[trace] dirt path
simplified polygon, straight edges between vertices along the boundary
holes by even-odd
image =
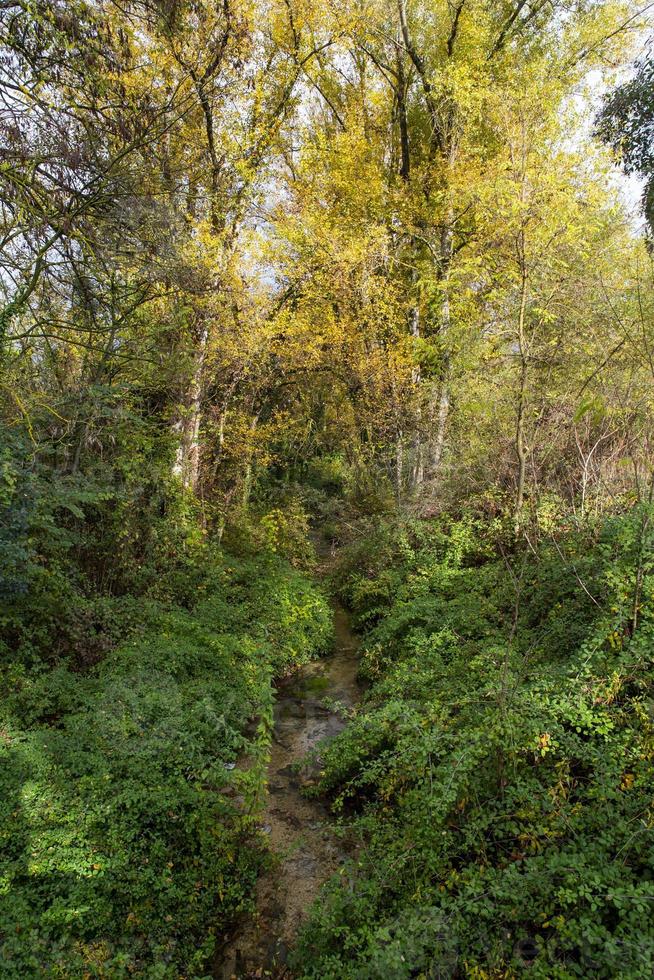
[[[268,772],[268,798],[262,821],[265,831],[270,834],[271,848],[276,857],[273,867],[258,880],[256,895],[256,916],[242,924],[221,952],[214,974],[215,980],[227,980],[260,977],[290,977],[286,961],[299,927],[319,889],[344,860],[346,853],[333,831],[327,811],[320,801],[306,799],[300,789],[313,779],[310,769],[295,771],[295,766],[317,743],[338,733],[346,725],[342,716],[323,702],[335,701],[348,708],[357,702],[360,694],[357,683],[357,642],[351,631],[347,612],[335,604],[334,619],[336,637],[334,654],[310,664],[278,687],[273,741]]]

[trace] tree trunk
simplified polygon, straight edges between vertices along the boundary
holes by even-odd
[[[404,453],[403,434],[401,429],[396,433],[395,448],[395,481],[396,497],[398,505],[400,504],[402,499],[403,479],[403,459]]]
[[[401,52],[398,38],[397,49],[397,84],[395,92],[397,104],[400,140],[400,176],[404,182],[408,182],[410,175],[410,152],[409,133],[406,102],[407,86],[404,64],[404,56]]]
[[[420,364],[416,363],[412,370],[412,383],[418,394],[416,413],[416,423],[413,450],[412,484],[414,488],[419,488],[424,481],[424,459],[422,430],[423,420],[423,412],[420,398],[421,376]],[[420,338],[420,312],[417,300],[416,305],[411,309],[409,321],[409,330],[412,337],[416,339]]]
[[[200,430],[202,418],[202,403],[203,373],[208,337],[208,326],[203,323],[193,357],[193,367],[188,388],[181,413],[173,428],[179,439],[173,471],[173,475],[180,479],[185,488],[195,491],[198,483],[200,468]]]
[[[522,257],[520,304],[518,322],[518,350],[520,361],[520,377],[518,393],[515,446],[518,466],[517,471],[517,485],[514,516],[514,529],[516,536],[519,532],[522,518],[526,480],[527,448],[525,442],[525,405],[527,385],[528,366],[525,331],[525,318],[527,298],[527,274],[524,262],[524,242],[523,240]]]
[[[452,257],[452,216],[448,213],[448,223],[441,229],[440,254],[441,277],[442,287],[441,314],[439,333],[442,349],[442,374],[437,397],[432,404],[430,413],[435,429],[430,456],[430,476],[435,477],[440,469],[445,442],[450,408],[450,360],[447,347],[450,338],[451,318],[449,276]]]
[[[242,501],[242,505],[245,511],[248,506],[252,488],[253,475],[252,468],[252,459],[253,453],[249,448],[244,470]],[[258,424],[258,415],[255,415],[252,420],[250,426],[251,433],[254,433]]]

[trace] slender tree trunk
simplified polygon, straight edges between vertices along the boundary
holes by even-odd
[[[414,488],[419,488],[424,481],[424,459],[422,427],[423,423],[423,411],[420,396],[420,391],[422,379],[420,366],[417,362],[412,369],[412,382],[414,389],[418,394],[416,414],[416,423],[413,452],[412,484]],[[415,306],[411,309],[409,321],[409,330],[412,337],[416,339],[420,339],[420,312],[417,300]]]
[[[430,470],[432,476],[436,476],[440,468],[445,444],[450,408],[450,361],[448,349],[451,329],[451,311],[449,278],[452,255],[452,215],[448,213],[448,224],[441,230],[440,257],[442,290],[441,315],[439,334],[443,351],[442,375],[435,403],[431,413],[435,428],[431,451]]]
[[[200,332],[196,349],[193,356],[193,368],[182,411],[173,428],[179,439],[173,471],[174,475],[180,479],[185,488],[195,491],[198,483],[200,467],[200,432],[202,417],[203,374],[208,338],[208,326],[203,323]]]
[[[401,503],[403,486],[403,465],[404,447],[402,430],[398,429],[396,436],[395,447],[395,480],[396,498],[399,505]]]
[[[410,175],[410,148],[406,101],[407,87],[404,63],[404,55],[401,51],[398,38],[397,51],[397,84],[395,93],[397,102],[398,117],[400,140],[400,176],[404,182],[408,182]]]
[[[242,505],[245,510],[248,506],[252,488],[253,475],[252,466],[252,453],[249,449],[244,471],[243,486],[242,501]],[[252,420],[250,426],[251,433],[254,433],[258,424],[258,415],[255,415]]]
[[[526,349],[525,320],[527,297],[527,274],[524,258],[524,233],[522,233],[521,262],[521,286],[518,322],[518,350],[520,361],[520,373],[516,421],[516,434],[515,443],[517,462],[517,485],[514,516],[514,531],[517,536],[521,524],[526,482],[527,450],[525,439],[525,423],[526,397],[528,374],[528,353]]]

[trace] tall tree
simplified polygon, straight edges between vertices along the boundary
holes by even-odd
[[[600,137],[612,146],[623,162],[627,173],[641,175],[645,181],[643,200],[645,214],[651,229],[654,229],[654,60],[649,56],[638,63],[634,76],[606,96],[597,123],[597,130]]]

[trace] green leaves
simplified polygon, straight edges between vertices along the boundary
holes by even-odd
[[[7,671],[0,739],[0,974],[11,978],[29,975],[81,976],[90,973],[112,977],[135,973],[156,977],[203,976],[216,932],[250,901],[252,884],[262,856],[248,839],[262,790],[265,758],[269,747],[273,672],[286,670],[320,652],[331,640],[331,618],[325,600],[301,574],[280,561],[231,560],[209,564],[205,595],[193,611],[149,602],[137,633],[110,653],[98,667],[82,675],[61,665],[52,669]],[[250,771],[225,768],[244,752],[256,760]],[[254,736],[243,731],[252,717],[261,718]],[[241,808],[233,801],[240,794],[247,800]]]
[[[302,976],[344,978],[429,975],[508,975],[526,968],[537,978],[583,976],[639,978],[654,968],[654,937],[646,904],[654,898],[654,849],[650,817],[652,725],[648,706],[653,694],[651,598],[654,578],[646,571],[642,619],[634,637],[624,634],[617,595],[633,601],[641,512],[609,520],[600,534],[571,532],[525,556],[505,552],[498,560],[491,552],[492,531],[465,519],[444,534],[448,522],[426,523],[410,549],[400,534],[382,562],[370,565],[370,592],[389,563],[398,577],[395,592],[364,639],[363,656],[372,684],[356,717],[324,753],[323,789],[331,795],[338,812],[349,813],[350,832],[360,840],[363,859],[331,884],[309,921],[295,962]],[[606,633],[620,632],[620,646],[607,644]],[[599,608],[579,585],[578,575],[600,604]],[[515,629],[516,581],[522,582]]]
[[[593,422],[598,424],[605,416],[607,411],[606,406],[601,398],[596,395],[583,397],[573,415],[573,422],[577,423],[583,419],[586,415],[591,415]]]

